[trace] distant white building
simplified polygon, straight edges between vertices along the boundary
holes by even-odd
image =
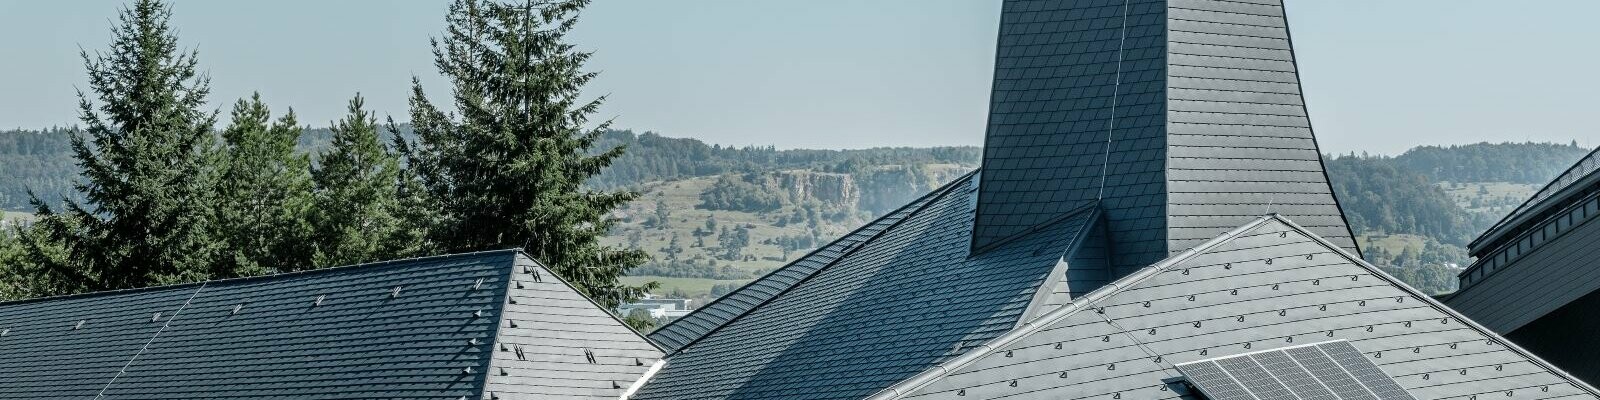
[[[691,299],[660,298],[646,293],[645,297],[634,302],[622,305],[617,308],[618,314],[624,316],[630,315],[634,310],[644,310],[650,317],[658,319],[674,319],[687,314],[692,311],[690,307]]]

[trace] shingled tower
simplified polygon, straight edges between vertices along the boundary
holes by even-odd
[[[977,253],[1090,203],[1103,210],[1111,270],[1092,281],[1106,281],[1179,252],[1265,213],[1283,214],[1348,251],[1358,251],[1328,182],[1305,108],[1281,0],[1206,1],[1200,0],[1086,0],[1082,1],[1006,1],[1001,19],[992,97],[972,244]]]

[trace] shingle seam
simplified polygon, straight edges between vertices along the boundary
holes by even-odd
[[[132,365],[150,346],[160,335],[164,331],[170,326],[172,322],[181,316],[181,312],[189,305],[200,292],[202,292],[209,282],[202,282],[196,289],[174,313],[152,335],[136,353],[132,355],[124,365],[101,389],[97,394],[95,399],[103,398],[105,393],[116,381],[119,378],[127,372],[128,367]]]
[[[1055,289],[1051,284],[1050,278],[1059,277],[1063,281],[1057,281],[1054,285],[1061,285],[1066,279],[1065,275],[1071,266],[1065,260],[1073,255],[1081,249],[1087,237],[1100,222],[1101,213],[1098,207],[1092,207],[1087,210],[1081,211],[1089,213],[1078,227],[1071,240],[1062,251],[1061,257],[1058,261],[1061,265],[1046,272],[1052,276],[1047,277],[1044,284],[1035,289],[1035,295],[1014,324],[1013,329],[1019,327],[1029,320],[1028,316],[1037,315],[1038,308],[1044,305]],[[1067,215],[1077,214],[1079,212],[1072,212]]]

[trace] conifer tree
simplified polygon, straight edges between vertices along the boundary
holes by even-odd
[[[317,268],[383,260],[395,257],[396,245],[391,242],[398,229],[396,187],[399,177],[398,157],[386,148],[380,139],[379,130],[374,113],[364,110],[364,100],[358,93],[348,104],[348,115],[343,119],[332,123],[331,147],[319,155],[317,167],[312,169],[312,177],[316,187],[310,221],[314,234],[313,263]]]
[[[275,121],[271,121],[271,112],[256,93],[249,99],[238,100],[233,109],[231,123],[221,132],[224,143],[218,154],[214,209],[215,237],[224,244],[212,275],[219,277],[249,276],[309,267],[311,232],[306,217],[311,208],[312,183],[308,155],[296,151],[295,146],[302,131],[292,109]]]
[[[169,26],[171,7],[156,0],[141,0],[119,12],[118,24],[112,29],[113,42],[107,52],[82,52],[89,78],[89,92],[79,92],[81,129],[75,130],[70,145],[84,177],[74,187],[86,199],[81,203],[68,201],[64,210],[57,211],[35,196],[32,200],[41,219],[38,233],[27,247],[28,259],[42,263],[38,268],[65,281],[60,289],[71,291],[118,289],[211,278],[208,264],[215,249],[208,236],[208,196],[206,172],[215,113],[202,111],[208,91],[208,79],[196,71],[197,52],[180,50],[176,34]],[[51,252],[66,251],[66,257]]]
[[[588,124],[603,99],[581,100],[580,91],[596,74],[582,69],[592,54],[575,50],[566,40],[587,0],[566,0],[511,4],[494,1],[458,0],[449,8],[445,37],[434,42],[436,65],[453,86],[454,115],[448,115],[429,102],[420,85],[414,81],[410,112],[419,143],[405,152],[407,163],[418,172],[429,193],[439,202],[442,223],[433,236],[448,251],[462,251],[521,247],[607,308],[635,299],[651,287],[622,285],[618,277],[647,260],[646,253],[601,245],[598,240],[615,222],[611,212],[637,196],[633,192],[589,190],[582,185],[623,153],[623,148],[594,149],[596,141],[610,123]]]

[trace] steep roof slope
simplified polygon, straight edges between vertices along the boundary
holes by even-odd
[[[633,398],[640,399],[781,398],[792,399],[828,399],[861,398],[1014,328],[1035,298],[1041,284],[1094,213],[1079,209],[1041,228],[1016,237],[983,254],[969,255],[969,237],[976,184],[971,176],[940,190],[939,195],[867,242],[861,243],[798,283],[671,355],[667,364]]]
[[[833,263],[843,255],[875,237],[919,209],[930,200],[949,188],[927,194],[892,212],[752,282],[697,309],[692,313],[676,319],[650,333],[649,337],[668,350],[677,350],[789,289],[821,269]],[[969,180],[973,172],[957,180]]]
[[[538,286],[527,289],[510,286],[519,264],[531,272],[541,270],[517,251],[505,250],[396,261],[279,275],[21,301],[0,304],[0,399],[108,398],[115,399],[219,399],[479,398],[484,390],[498,337],[540,337],[532,353],[557,352],[566,347],[606,347],[596,353],[625,351],[645,357],[661,354],[635,333],[629,345],[596,342],[584,327],[603,321],[621,324],[603,311],[576,312],[571,287]],[[502,330],[510,299],[536,307],[532,310],[511,310],[513,316],[548,322],[531,330]],[[570,376],[557,375],[529,383],[575,386]]]
[[[616,399],[660,365],[664,352],[599,305],[574,290],[572,286],[534,260],[519,253],[502,309],[500,326],[494,341],[494,350],[483,397],[504,400],[551,399]]]
[[[1346,339],[1412,395],[1422,399],[1513,398],[1599,398],[1594,390],[1499,337],[1286,219],[1270,216],[1259,219],[1109,285],[961,356],[879,393],[875,398],[939,399],[972,398],[1131,399],[1185,398],[1183,389],[1169,383],[1181,376],[1174,364],[1309,343]]]

